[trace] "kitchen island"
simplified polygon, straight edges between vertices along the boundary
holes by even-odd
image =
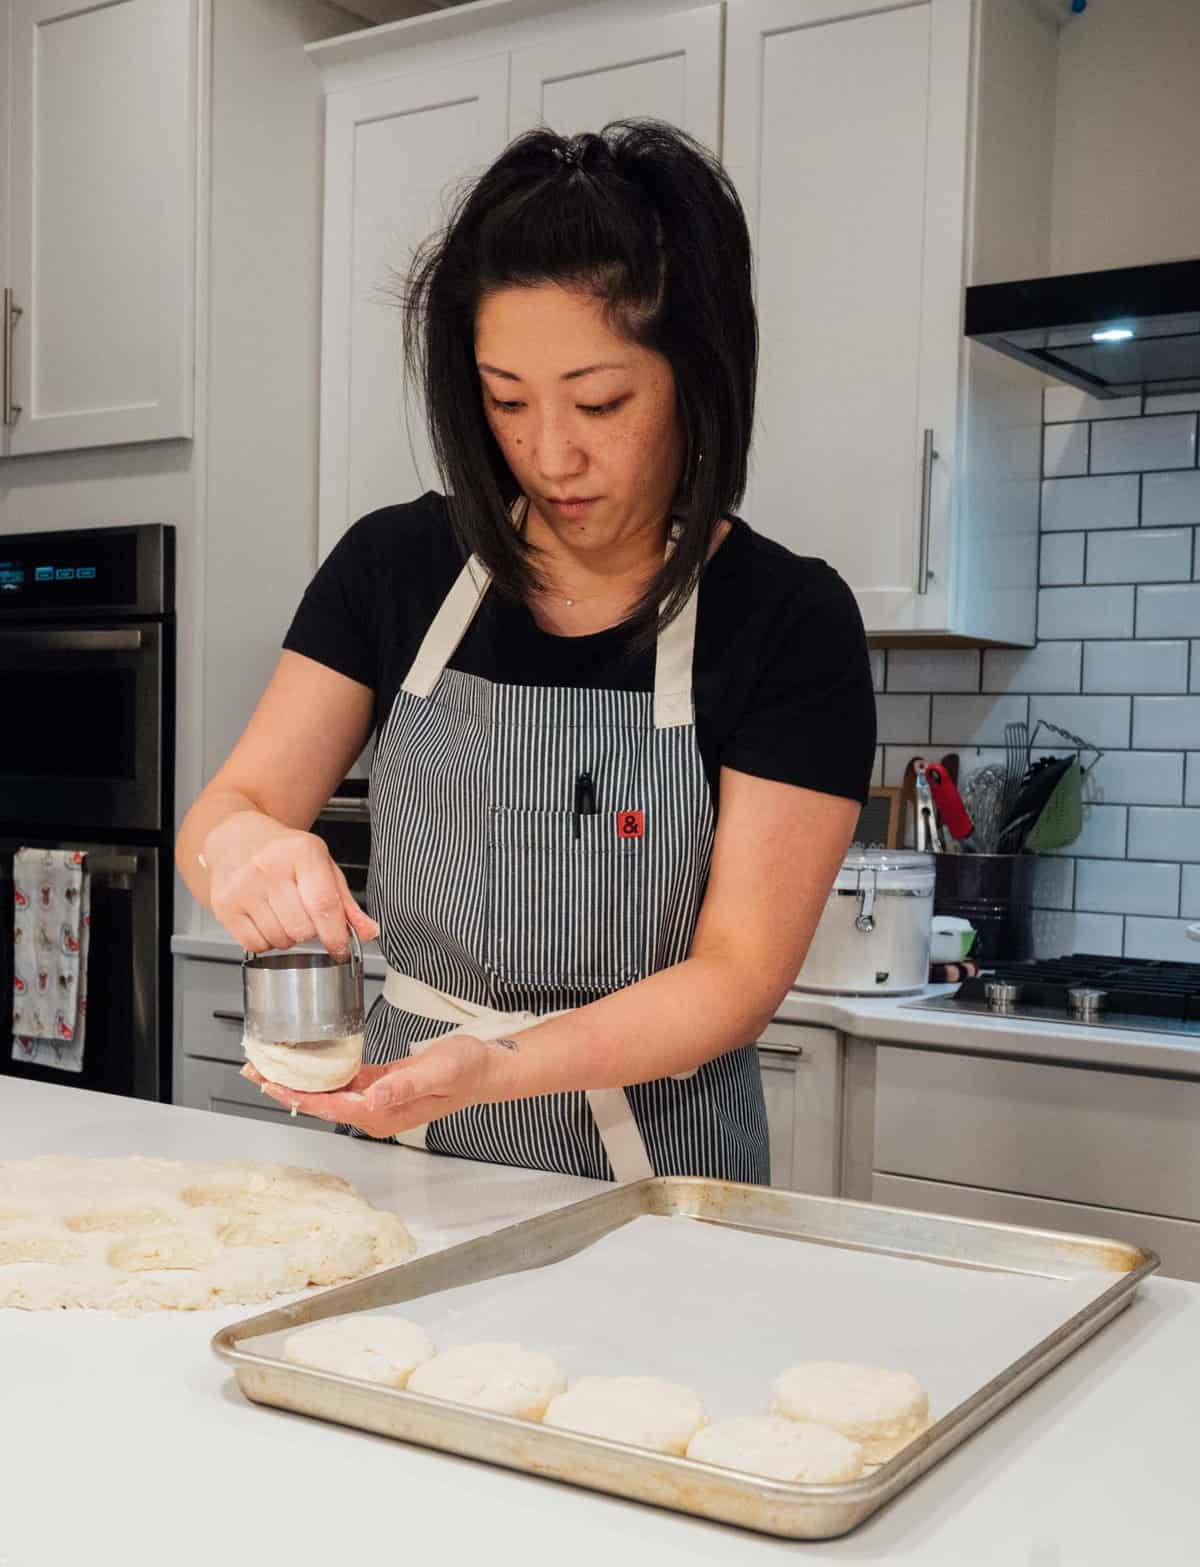
[[[208,1346],[215,1329],[263,1307],[125,1318],[99,1313],[0,1313],[1,1474],[0,1563],[14,1567],[120,1561],[122,1566],[235,1567],[422,1564],[661,1564],[885,1561],[935,1567],[1094,1567],[1136,1558],[1181,1565],[1194,1559],[1193,1451],[1200,1394],[1200,1285],[1152,1278],[1128,1311],[888,1508],[843,1540],[803,1545],[777,1541],[249,1404]],[[0,1159],[45,1153],[154,1154],[196,1159],[255,1158],[321,1166],[352,1180],[371,1201],[400,1212],[424,1251],[456,1242],[593,1193],[597,1183],[457,1161],[282,1126],[5,1079],[0,1087]]]

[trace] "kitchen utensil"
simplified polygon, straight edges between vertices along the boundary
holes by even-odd
[[[289,951],[257,955],[244,954],[242,968],[244,1033],[259,1042],[293,1044],[317,1043],[362,1032],[364,1025],[363,959],[360,942],[353,927],[349,927],[350,951],[346,960],[339,961],[327,952]]]
[[[989,764],[973,772],[964,782],[962,793],[964,805],[974,825],[974,838],[980,853],[995,853],[1001,822],[1001,802],[1004,780],[1004,768],[996,764]]]
[[[947,831],[957,840],[970,840],[973,829],[973,824],[956,787],[942,764],[928,764],[926,771],[935,806]]]
[[[1005,744],[1006,748],[1005,779],[1002,808],[1003,813],[1007,818],[1025,775],[1029,760],[1029,729],[1024,720],[1005,724]]]
[[[1003,852],[1019,853],[1024,847],[1026,839],[1061,778],[1077,760],[1076,756],[1059,757],[1050,756],[1040,758],[1032,764],[1006,818],[1002,821],[997,840],[998,848]]]
[[[800,973],[793,985],[796,989],[838,994],[892,994],[916,992],[927,983],[935,880],[933,855],[910,851],[852,850],[846,857],[829,894]]]
[[[957,789],[959,785],[960,760],[959,753],[952,752],[943,756],[940,764],[945,770]]]
[[[1120,1241],[1067,1235],[714,1180],[668,1177],[619,1186],[539,1216],[226,1326],[211,1341],[250,1401],[787,1538],[818,1539],[844,1534],[897,1495],[1121,1312],[1160,1262],[1154,1253]],[[500,1302],[511,1334],[563,1356],[570,1375],[626,1371],[632,1342],[642,1366],[694,1366],[696,1384],[722,1413],[752,1408],[780,1367],[826,1342],[846,1342],[846,1318],[853,1321],[863,1357],[902,1367],[931,1382],[936,1424],[875,1472],[841,1485],[785,1483],[297,1365],[282,1359],[283,1339],[298,1328],[330,1317],[391,1308],[437,1332],[443,1320],[491,1322]],[[712,1315],[752,1325],[734,1357],[711,1354]],[[973,1487],[947,1483],[929,1493],[932,1508],[969,1509]],[[708,1313],[654,1310],[656,1300],[708,1300]],[[666,1237],[649,1239],[637,1226],[669,1218]],[[804,1302],[802,1330],[795,1310],[779,1309],[778,1300]],[[980,1450],[980,1474],[1004,1459]],[[1042,1414],[1063,1393],[1047,1387]]]
[[[915,779],[916,819],[915,848],[917,852],[941,853],[944,849],[939,819],[926,770],[926,765],[922,759],[917,759],[914,764]]]
[[[1059,779],[1021,846],[1027,851],[1044,852],[1064,848],[1075,842],[1082,830],[1082,774],[1078,755],[1071,757],[1067,768]]]

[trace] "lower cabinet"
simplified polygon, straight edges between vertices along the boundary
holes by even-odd
[[[191,1107],[280,1124],[293,1124],[306,1130],[334,1131],[333,1124],[308,1116],[296,1116],[264,1095],[258,1087],[241,1076],[239,1066],[216,1061],[198,1059],[184,1056],[175,1102]]]
[[[1148,1247],[1160,1254],[1166,1274],[1200,1280],[1200,1082],[1016,1059],[879,1045],[875,1053],[873,1141],[868,1160],[856,1149],[855,1167],[863,1169],[873,1201],[955,1215],[1112,1238]]]
[[[757,1043],[770,1139],[771,1186],[821,1195],[837,1194],[840,1151],[841,1081],[839,1036],[831,1029],[774,1021]]]

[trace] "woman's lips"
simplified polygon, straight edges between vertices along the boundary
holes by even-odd
[[[585,497],[573,499],[564,499],[548,498],[548,503],[564,516],[577,517],[584,515],[588,509],[596,504],[600,497]]]

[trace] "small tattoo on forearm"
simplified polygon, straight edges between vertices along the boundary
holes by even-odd
[[[496,1038],[493,1042],[505,1049],[515,1053],[519,1053],[519,1048],[517,1044],[514,1040],[507,1038]]]

